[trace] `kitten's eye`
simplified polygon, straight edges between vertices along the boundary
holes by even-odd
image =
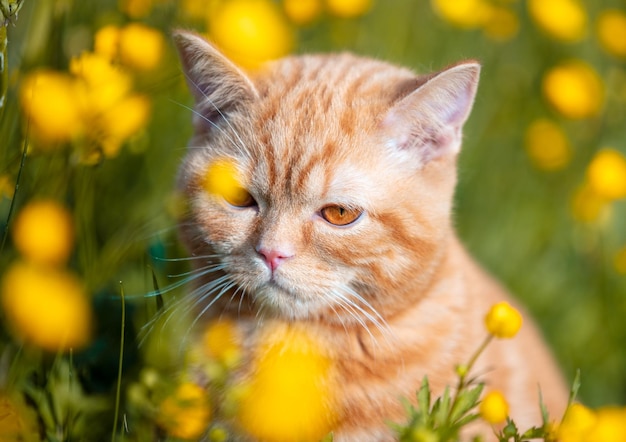
[[[332,224],[338,226],[345,226],[350,224],[356,221],[360,217],[363,212],[362,210],[348,208],[337,205],[331,205],[323,208],[320,212],[323,219]]]
[[[249,192],[242,188],[238,187],[231,189],[231,191],[222,195],[225,200],[230,204],[237,207],[250,207],[256,205],[257,203]]]

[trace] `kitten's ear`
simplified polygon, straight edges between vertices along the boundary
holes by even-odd
[[[394,104],[384,118],[382,124],[386,134],[390,137],[390,144],[401,149],[417,149],[420,157],[421,164],[450,153],[455,154],[460,150],[462,128],[470,113],[476,92],[481,65],[475,62],[465,62],[442,71],[432,76],[412,92]]]
[[[195,33],[180,30],[174,32],[173,36],[178,50],[183,70],[190,90],[196,101],[196,109],[206,121],[216,123],[216,119],[223,118],[226,113],[240,108],[258,95],[253,84],[246,74],[214,47],[203,38]]]

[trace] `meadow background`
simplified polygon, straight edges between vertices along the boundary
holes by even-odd
[[[172,29],[182,27],[205,33],[246,69],[287,53],[352,51],[429,72],[466,58],[478,59],[483,67],[476,105],[465,130],[455,214],[458,231],[472,253],[522,301],[537,319],[569,379],[581,369],[581,399],[591,406],[626,403],[626,73],[626,6],[622,0],[325,0],[101,0],[93,3],[67,0],[0,0],[2,60],[0,124],[0,412],[0,433],[19,430],[27,441],[43,430],[49,440],[97,440],[110,438],[114,428],[128,440],[148,440],[167,431],[167,424],[158,418],[165,394],[156,387],[189,357],[178,351],[188,323],[183,317],[168,321],[168,332],[146,333],[155,327],[154,318],[184,292],[186,264],[174,229],[181,204],[173,189],[176,170],[191,132],[191,101],[170,39]]]

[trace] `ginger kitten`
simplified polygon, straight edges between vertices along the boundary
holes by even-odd
[[[454,364],[465,362],[485,335],[483,317],[493,302],[510,299],[503,289],[477,266],[458,241],[450,219],[462,129],[473,104],[481,66],[473,61],[463,62],[437,73],[421,77],[406,69],[349,54],[290,57],[271,63],[257,73],[244,73],[201,37],[187,32],[177,32],[176,41],[190,89],[195,98],[194,136],[180,171],[179,184],[191,207],[180,231],[191,254],[207,259],[197,261],[198,268],[217,263],[219,271],[205,275],[198,285],[206,288],[207,317],[232,317],[253,342],[258,323],[265,320],[302,323],[320,339],[338,371],[338,399],[341,418],[334,431],[336,441],[387,441],[395,438],[386,422],[404,420],[400,397],[413,398],[426,374],[436,395],[447,385],[455,386]],[[539,424],[538,384],[553,418],[560,417],[568,397],[558,370],[534,325],[527,318],[520,334],[510,341],[492,343],[475,368],[490,389],[501,389],[510,401],[511,415],[522,429]],[[206,193],[201,183],[210,163],[226,158],[235,162],[244,190],[242,197],[230,202]],[[486,426],[477,430],[489,438],[493,431]]]

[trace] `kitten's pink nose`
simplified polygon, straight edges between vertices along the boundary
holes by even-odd
[[[285,250],[277,249],[272,249],[258,248],[257,251],[260,255],[262,255],[266,263],[272,272],[278,268],[283,262],[292,257],[293,257],[293,253]]]

